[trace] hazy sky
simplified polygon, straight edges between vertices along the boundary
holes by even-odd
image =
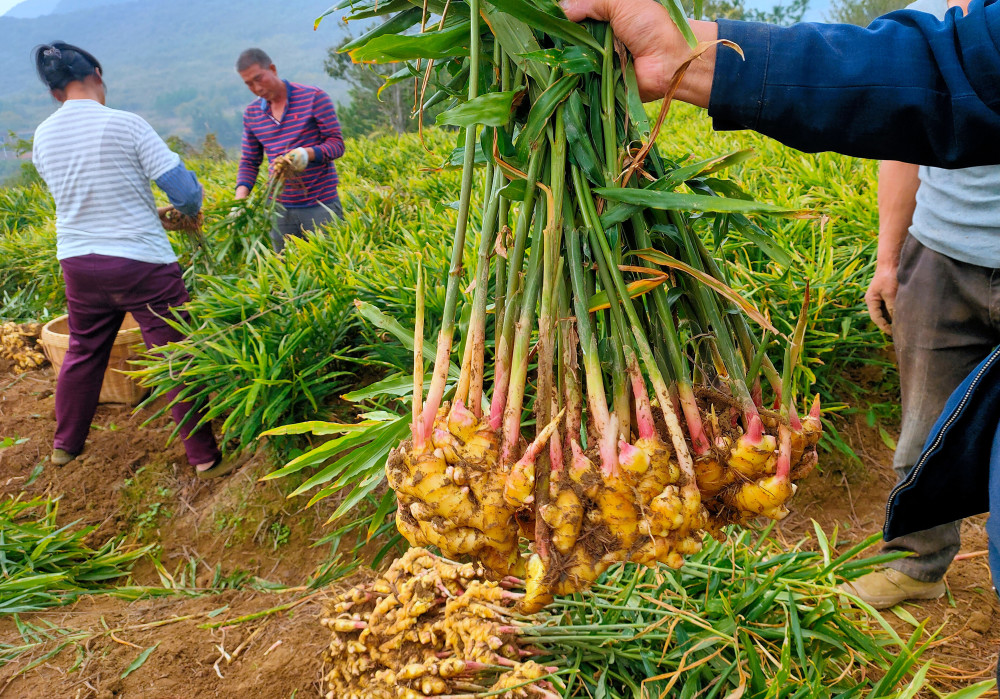
[[[821,21],[826,8],[830,0],[812,0],[810,9],[806,16],[806,20]],[[769,8],[773,6],[777,0],[747,0],[747,6],[754,7]],[[20,0],[0,0],[0,16],[20,2]],[[321,1],[318,5],[323,5]]]

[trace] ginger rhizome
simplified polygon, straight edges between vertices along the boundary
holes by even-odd
[[[546,676],[557,668],[545,668],[530,659],[533,653],[523,632],[527,619],[515,613],[513,607],[522,594],[508,591],[510,580],[503,585],[488,580],[482,565],[454,563],[419,548],[411,548],[381,576],[345,591],[327,602],[320,623],[331,630],[331,640],[326,657],[325,688],[328,699],[415,699],[495,692],[500,699],[556,699],[557,695]]]
[[[43,366],[47,360],[41,349],[39,342],[42,327],[40,323],[32,323],[20,324],[12,322],[0,323],[0,359],[9,361],[13,370],[19,373],[32,370]]]

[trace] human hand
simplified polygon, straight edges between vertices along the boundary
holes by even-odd
[[[200,211],[195,215],[191,216],[184,214],[172,206],[165,206],[157,209],[161,224],[165,230],[172,231],[178,231],[182,230],[191,231],[195,231],[200,230],[203,222],[203,215]]]
[[[641,98],[646,101],[662,98],[667,92],[670,81],[680,65],[691,53],[690,47],[671,19],[668,10],[655,0],[562,0],[561,5],[568,18],[574,21],[581,21],[587,18],[610,22],[617,38],[624,43],[632,55]],[[676,98],[704,107],[708,105],[715,60],[715,48],[705,52],[688,70],[677,94]],[[692,21],[691,26],[699,42],[714,41],[718,38],[717,26],[714,22]]]
[[[898,289],[897,270],[895,266],[882,264],[877,266],[871,282],[865,295],[865,299],[870,317],[879,329],[888,335],[892,336],[892,318],[894,314],[895,297]]]
[[[309,163],[309,154],[306,148],[299,147],[287,152],[283,157],[287,162],[291,169],[296,172],[300,172],[306,169]]]

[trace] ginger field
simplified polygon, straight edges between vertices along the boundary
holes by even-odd
[[[203,235],[172,234],[192,295],[189,340],[139,360],[137,374],[153,393],[136,411],[118,404],[100,407],[84,456],[61,470],[47,462],[54,424],[52,367],[24,368],[0,349],[0,697],[320,697],[353,671],[328,650],[358,638],[361,628],[332,620],[356,596],[378,591],[393,562],[415,560],[394,525],[394,498],[383,477],[388,450],[408,432],[418,269],[426,275],[424,338],[434,337],[441,322],[461,173],[451,166],[457,133],[429,128],[422,137],[389,135],[349,141],[339,167],[346,220],[273,254],[267,245],[267,221],[253,208],[229,218],[236,163],[209,152],[185,156],[207,189]],[[938,601],[900,606],[882,614],[850,604],[835,585],[865,572],[893,480],[891,457],[899,419],[891,346],[868,319],[863,300],[876,250],[875,164],[846,157],[801,154],[754,135],[713,133],[703,114],[676,105],[657,142],[665,156],[679,163],[752,148],[756,155],[712,178],[712,188],[809,212],[810,218],[759,217],[719,238],[710,221],[694,222],[704,244],[725,266],[730,285],[767,315],[780,333],[793,332],[807,282],[811,292],[800,368],[793,378],[802,393],[819,393],[825,410],[819,467],[801,482],[786,519],[769,528],[760,523],[720,544],[711,540],[679,570],[613,565],[591,592],[559,597],[538,616],[519,617],[496,592],[497,636],[536,665],[546,683],[516,696],[605,697],[842,697],[993,696],[1000,607],[991,589],[982,517],[963,524],[963,555],[947,575],[949,595]],[[26,178],[0,190],[0,322],[42,322],[65,312],[50,200],[41,184]],[[229,451],[245,451],[247,464],[228,479],[198,481],[185,462],[161,397],[184,375]],[[451,696],[487,696],[510,658],[501,655],[447,686]],[[476,240],[468,241],[456,325],[464,342],[472,312]],[[461,573],[462,588],[444,596],[469,595],[475,575]],[[328,423],[363,424],[363,429],[335,435]],[[481,209],[482,182],[477,183],[472,211]]]

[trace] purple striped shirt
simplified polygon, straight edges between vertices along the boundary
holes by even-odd
[[[274,119],[270,106],[264,99],[257,99],[244,110],[242,148],[236,186],[254,187],[264,153],[271,164],[278,157],[297,147],[311,148],[315,150],[316,157],[303,172],[289,178],[277,201],[289,208],[314,206],[319,202],[328,202],[336,196],[339,182],[334,160],[344,155],[345,147],[336,113],[331,98],[319,88],[284,81],[287,89],[287,104],[280,122]]]

